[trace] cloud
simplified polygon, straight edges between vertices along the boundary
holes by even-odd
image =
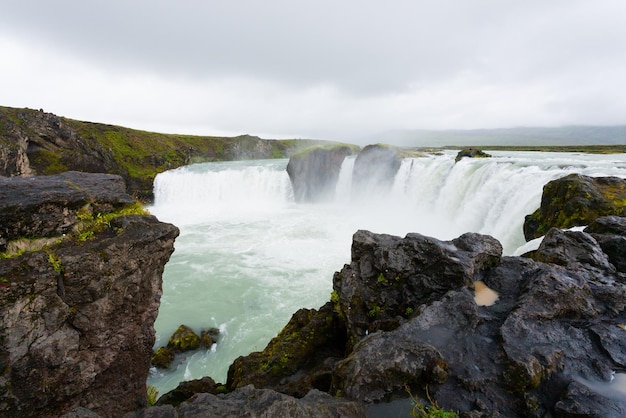
[[[626,56],[626,29],[621,18],[626,12],[626,3],[620,0],[605,0],[593,3],[583,0],[528,1],[516,3],[488,0],[440,2],[425,0],[318,2],[296,2],[283,0],[222,2],[187,1],[123,1],[93,2],[25,0],[4,5],[0,20],[0,43],[6,63],[0,70],[0,85],[6,105],[38,107],[71,117],[121,124],[144,129],[206,134],[257,134],[273,137],[293,136],[350,139],[388,129],[501,127],[526,125],[593,124],[626,124]]]

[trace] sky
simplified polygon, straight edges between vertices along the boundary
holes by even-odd
[[[626,125],[626,0],[389,0],[385,1],[213,0],[104,0],[0,0],[0,106],[35,108],[79,120],[107,123],[158,132],[206,135],[258,135],[265,138],[312,138],[353,141],[391,130],[500,128],[526,126],[599,125]]]

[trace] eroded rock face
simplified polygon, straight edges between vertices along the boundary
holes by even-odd
[[[352,153],[352,149],[347,146],[336,146],[331,148],[323,147],[317,147],[312,149],[299,152],[291,157],[287,166],[287,172],[291,181],[295,199],[298,202],[313,202],[329,200],[333,198],[335,193],[335,189],[344,158]]]
[[[164,266],[171,254],[178,229],[151,216],[130,215],[113,218],[107,227],[85,241],[66,239],[38,251],[28,252],[0,261],[0,415],[30,417],[57,416],[77,408],[84,408],[102,416],[117,416],[146,405],[146,381],[155,337],[153,324],[157,314],[161,292],[161,278]],[[46,220],[15,228],[6,205],[0,223],[2,231],[11,231],[11,236],[22,233],[34,236],[40,236],[63,231],[53,226],[58,211],[64,213],[62,201],[68,202],[67,213],[72,213],[74,202],[88,201],[104,208],[127,202],[128,196],[122,191],[115,192],[106,185],[117,184],[121,179],[74,173],[70,175],[75,185],[73,193],[49,179],[31,178],[26,189],[15,188],[13,192],[23,197],[34,217],[43,214]],[[62,197],[49,207],[45,201],[50,195]],[[37,183],[42,187],[50,187],[49,192],[35,193]],[[100,185],[110,193],[106,199],[98,192]],[[41,199],[39,210],[36,203],[37,196]],[[60,176],[59,181],[64,182],[68,176]]]
[[[588,225],[596,219],[603,216],[626,216],[626,180],[615,177],[599,177],[595,178],[577,174],[571,174],[562,178],[550,182],[544,186],[540,208],[530,215],[526,216],[524,224],[524,234],[527,241],[537,238],[546,234],[550,228],[567,228],[578,226]]]

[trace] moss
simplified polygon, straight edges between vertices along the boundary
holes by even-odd
[[[388,282],[383,273],[380,273],[377,278],[377,283],[380,284],[387,284]]]
[[[53,268],[55,272],[60,273],[63,271],[63,268],[61,259],[55,254],[49,251],[48,256],[48,261],[51,265]]]

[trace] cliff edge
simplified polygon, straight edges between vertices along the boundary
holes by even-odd
[[[171,254],[178,229],[144,213],[125,192],[124,182],[119,176],[70,172],[59,176],[20,178],[0,178],[0,232],[3,241],[0,258],[0,415],[27,417],[62,415],[78,408],[85,408],[103,417],[118,416],[146,405],[146,382],[155,336],[153,325],[160,302],[163,269]]]

